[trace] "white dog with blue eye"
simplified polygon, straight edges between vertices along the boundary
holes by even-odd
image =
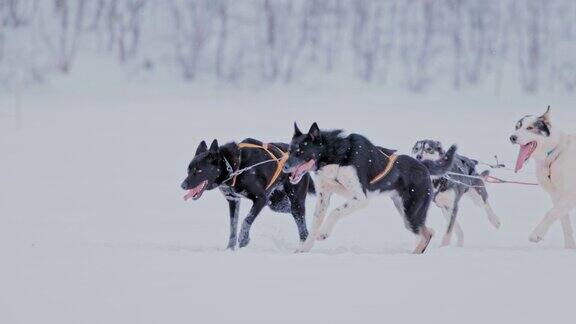
[[[542,240],[552,224],[559,218],[562,226],[566,248],[575,249],[576,245],[573,235],[573,230],[569,213],[576,208],[576,135],[570,135],[552,126],[550,106],[542,116],[525,116],[517,122],[515,131],[510,138],[512,143],[520,145],[520,150],[514,171],[518,172],[531,157],[535,161],[538,184],[552,197],[553,207],[545,216],[533,231],[528,240],[538,242]]]

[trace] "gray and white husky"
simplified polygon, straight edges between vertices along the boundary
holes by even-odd
[[[434,199],[435,204],[441,209],[448,223],[447,229],[442,242],[442,247],[450,244],[453,228],[456,232],[457,242],[457,246],[463,246],[464,240],[464,236],[463,231],[457,219],[459,208],[459,203],[462,197],[467,195],[478,206],[484,209],[489,221],[495,228],[499,228],[501,224],[500,220],[494,212],[488,200],[488,193],[483,181],[474,177],[484,176],[487,175],[487,170],[480,175],[476,170],[478,161],[456,154],[453,165],[450,171],[451,174],[440,177],[436,176],[432,176],[433,184],[435,190]],[[440,142],[433,140],[420,140],[412,147],[412,156],[420,161],[437,161],[442,160],[445,156],[445,152]],[[455,174],[461,174],[465,176],[459,176]]]

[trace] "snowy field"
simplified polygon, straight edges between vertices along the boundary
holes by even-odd
[[[407,94],[371,86],[330,85],[274,87],[241,90],[220,87],[152,82],[134,84],[115,77],[105,84],[86,73],[23,91],[23,126],[17,131],[9,114],[14,98],[4,93],[0,97],[0,276],[0,323],[13,324],[58,323],[345,323],[569,323],[574,319],[576,252],[564,250],[561,232],[556,224],[541,244],[528,243],[528,235],[551,205],[546,194],[538,188],[496,184],[489,186],[493,207],[504,223],[499,231],[492,228],[482,211],[466,200],[461,207],[460,220],[465,233],[465,248],[439,248],[440,234],[435,237],[425,255],[410,255],[415,242],[387,197],[373,200],[370,206],[339,223],[333,235],[306,254],[293,254],[298,244],[296,228],[291,216],[265,210],[253,225],[250,247],[234,252],[224,250],[228,234],[228,207],[218,191],[207,192],[199,201],[184,203],[179,185],[196,146],[202,139],[226,141],[254,137],[267,141],[290,141],[293,120],[306,129],[314,120],[323,128],[341,128],[366,135],[379,145],[407,152],[417,139],[434,138],[459,145],[461,154],[490,162],[494,153],[511,166],[518,150],[507,142],[516,121],[525,114],[543,112],[547,104],[552,105],[556,125],[568,131],[576,130],[576,112],[573,95],[519,95],[504,93],[497,97],[490,91]],[[438,208],[432,206],[427,221],[438,235],[446,226]],[[535,181],[531,164],[519,175],[500,170],[494,174],[507,179]],[[306,201],[310,223],[315,196]],[[244,200],[241,214],[247,214],[249,204]]]

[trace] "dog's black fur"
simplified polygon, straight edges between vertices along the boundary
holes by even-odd
[[[393,168],[384,178],[374,184],[370,184],[371,180],[385,169],[393,150],[377,147],[362,135],[354,134],[343,136],[341,130],[321,131],[315,122],[307,134],[303,134],[296,125],[290,148],[290,155],[285,167],[285,172],[292,172],[294,168],[313,159],[316,162],[312,171],[317,171],[327,165],[352,166],[356,169],[358,178],[364,192],[379,192],[396,191],[397,195],[393,196],[393,200],[401,215],[405,217],[406,227],[414,233],[418,235],[425,224],[427,213],[432,196],[432,187],[430,174],[441,175],[452,167],[456,147],[451,148],[445,158],[440,161],[429,161],[424,164],[406,155],[399,155]]]
[[[237,144],[233,142],[220,146],[215,139],[208,150],[205,141],[201,142],[193,159],[188,166],[188,175],[181,185],[182,189],[189,190],[196,187],[204,181],[209,181],[205,190],[210,190],[218,187],[228,201],[230,213],[230,233],[228,245],[228,249],[234,249],[238,240],[239,247],[245,247],[249,242],[249,233],[251,225],[263,208],[267,205],[274,211],[282,213],[292,213],[298,228],[300,241],[304,241],[308,234],[305,220],[305,201],[307,193],[314,193],[314,185],[309,175],[298,184],[291,184],[288,175],[282,173],[270,188],[266,188],[276,169],[278,163],[272,162],[264,163],[238,175],[234,186],[232,186],[231,171],[227,166],[226,160],[234,171],[271,159],[264,150],[256,148],[247,148],[239,149]],[[237,241],[237,234],[238,216],[241,197],[251,200],[253,204],[243,223]],[[288,143],[271,143],[284,151],[288,150]],[[260,141],[253,139],[247,139],[242,142],[263,145]],[[278,157],[280,152],[270,149]]]
[[[484,203],[487,203],[488,197],[488,193],[482,180],[476,178],[464,177],[451,174],[443,177],[433,177],[433,185],[435,190],[434,199],[439,195],[448,191],[453,190],[455,194],[453,205],[449,208],[451,215],[447,230],[448,234],[452,232],[459,208],[459,202],[463,196],[471,190],[477,191]],[[444,159],[447,153],[443,149],[442,144],[438,141],[428,139],[416,142],[412,149],[412,155],[418,160],[422,162],[433,161],[437,159]],[[486,177],[490,172],[484,171],[481,175],[476,171],[477,161],[461,155],[455,154],[454,163],[449,172],[453,173],[477,177]],[[436,155],[436,158],[431,157]]]

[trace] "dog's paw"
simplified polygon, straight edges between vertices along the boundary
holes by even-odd
[[[501,226],[502,225],[500,220],[496,219],[497,220],[491,220],[491,224],[497,229],[499,229]]]
[[[451,237],[446,235],[443,238],[442,242],[440,246],[441,247],[445,247],[450,245]]]
[[[303,242],[301,242],[300,247],[294,252],[297,253],[306,253],[310,251],[312,249],[313,243],[312,241],[307,240]]]
[[[236,238],[231,238],[228,243],[227,247],[225,248],[228,250],[235,250],[237,242]]]
[[[239,240],[239,247],[242,248],[248,245],[250,241],[250,238],[247,236],[243,237],[242,236]]]
[[[331,233],[330,233],[331,231],[327,228],[323,226],[319,231],[315,238],[319,241],[324,240],[325,240],[329,237]]]
[[[538,243],[538,242],[542,241],[543,237],[543,236],[538,233],[532,233],[529,237],[529,241],[534,243]]]
[[[307,253],[311,250],[309,249],[311,248],[301,247],[297,249],[296,249],[294,253],[298,254],[299,253]]]

